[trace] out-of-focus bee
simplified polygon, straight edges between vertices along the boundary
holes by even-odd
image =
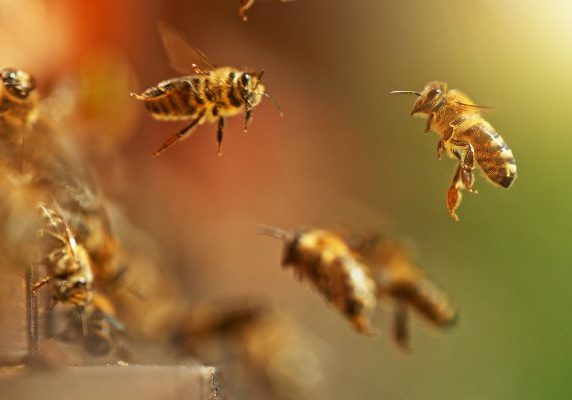
[[[0,152],[5,160],[17,160],[19,165],[20,173],[22,169],[22,154],[24,141],[32,126],[38,117],[38,110],[39,98],[35,88],[35,81],[30,75],[23,71],[12,68],[6,68],[0,71],[0,144]]]
[[[292,266],[299,280],[308,279],[313,285],[324,297],[330,303],[349,319],[357,331],[369,335],[374,335],[371,326],[371,319],[377,304],[375,283],[371,278],[369,268],[357,259],[342,237],[326,230],[305,228],[299,228],[290,233],[272,227],[259,227],[258,232],[282,240],[284,244],[282,266]]]
[[[217,122],[217,132],[218,154],[222,153],[223,130],[225,118],[244,112],[245,116],[244,131],[247,132],[247,126],[252,117],[252,109],[259,104],[263,96],[271,98],[265,91],[265,87],[261,82],[264,72],[245,72],[233,67],[218,67],[207,58],[205,54],[187,44],[175,30],[164,23],[159,23],[159,31],[173,68],[184,70],[192,66],[195,74],[166,80],[140,94],[130,93],[134,98],[144,102],[145,106],[155,119],[163,121],[192,120],[187,126],[172,136],[152,155],[157,156],[174,144],[189,137],[195,127],[207,121]],[[201,62],[201,67],[196,62]]]
[[[118,319],[115,312],[115,309],[109,300],[100,293],[94,292],[93,301],[84,308],[86,326],[86,333],[83,332],[83,323],[81,313],[76,309],[70,310],[68,314],[68,326],[61,336],[64,340],[80,340],[83,344],[84,348],[92,355],[97,356],[104,356],[110,353],[115,349],[118,342],[118,337],[121,332],[125,331],[125,327]]]
[[[376,286],[378,299],[391,299],[395,300],[393,336],[396,342],[403,349],[409,349],[409,333],[408,318],[409,310],[411,307],[428,321],[439,327],[451,326],[456,320],[457,314],[452,307],[446,294],[438,287],[417,267],[412,262],[405,249],[395,242],[390,240],[384,239],[377,235],[373,235],[365,238],[353,238],[348,241],[349,245],[369,267]]]
[[[203,363],[214,364],[233,379],[225,384],[225,393],[233,398],[288,400],[293,399],[299,400],[313,398],[312,394],[320,385],[323,375],[322,367],[319,357],[320,343],[313,341],[311,335],[303,331],[292,321],[264,306],[250,302],[233,301],[232,303],[212,303],[195,305],[176,331],[174,343],[186,353],[200,359]]]
[[[77,241],[68,224],[63,218],[62,213],[56,204],[52,209],[43,203],[39,204],[42,215],[46,221],[47,228],[40,232],[53,239],[57,243],[49,247],[52,249],[42,262],[47,266],[48,276],[32,286],[32,290],[36,291],[45,285],[50,284],[52,291],[53,306],[60,302],[75,306],[81,316],[83,332],[87,333],[87,323],[85,317],[85,308],[93,299],[93,277],[91,261],[85,248]]]
[[[248,15],[247,17],[246,12],[254,5],[255,1],[256,0],[239,0],[238,13],[241,18],[244,22],[248,20]],[[282,2],[289,2],[294,0],[279,0]]]
[[[7,127],[19,128],[28,125],[34,121],[37,116],[38,95],[35,89],[35,81],[30,75],[23,71],[12,68],[5,68],[0,73],[0,78],[1,82],[0,89],[0,126],[2,130]]]
[[[476,106],[462,91],[447,89],[447,84],[443,82],[429,82],[422,92],[410,91],[393,91],[392,94],[413,94],[418,97],[410,114],[424,117],[427,116],[426,132],[432,130],[440,136],[437,151],[439,159],[445,151],[450,157],[458,160],[459,164],[447,193],[447,205],[450,215],[458,222],[458,217],[455,212],[461,201],[461,190],[466,189],[475,194],[473,169],[476,163],[490,181],[504,188],[509,188],[517,176],[516,162],[511,150],[500,135],[496,131],[481,115],[480,109],[487,107]]]

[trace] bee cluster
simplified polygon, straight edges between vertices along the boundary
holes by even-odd
[[[162,358],[170,361],[190,357],[228,369],[230,390],[240,398],[308,399],[323,375],[310,335],[288,318],[259,303],[240,300],[226,303],[192,302],[174,290],[176,280],[165,275],[157,282],[161,267],[145,249],[146,233],[135,226],[107,199],[67,133],[42,106],[34,78],[21,69],[5,68],[0,73],[0,225],[4,233],[0,244],[5,264],[27,277],[28,353],[21,363],[54,362],[46,350],[50,340],[68,344],[57,362],[66,365],[79,353],[84,364],[114,361],[147,362]],[[291,267],[299,281],[306,281],[336,310],[346,318],[357,332],[375,337],[372,319],[380,303],[392,306],[392,335],[398,347],[410,351],[409,315],[412,310],[438,329],[453,325],[458,315],[445,292],[429,279],[400,244],[378,234],[358,235],[326,229],[301,227],[289,232],[261,225],[258,232],[283,241],[282,266]],[[216,124],[217,152],[221,156],[225,119],[243,113],[245,133],[255,108],[266,96],[281,110],[262,82],[265,71],[244,71],[234,67],[218,67],[199,50],[187,44],[174,29],[161,22],[158,28],[172,65],[180,69],[191,68],[191,74],[163,81],[133,96],[158,121],[188,121],[185,127],[168,138],[152,155],[157,157],[176,143],[188,138],[196,127],[208,121]],[[431,82],[421,91],[393,91],[418,96],[411,115],[427,117],[426,131],[439,133],[438,157],[445,153],[459,162],[446,196],[447,209],[455,221],[463,189],[475,193],[473,169],[480,168],[491,182],[509,189],[517,175],[515,158],[503,139],[481,115],[482,109],[459,90],[449,90],[444,82]],[[239,14],[242,19],[255,0],[240,1]],[[181,49],[197,62],[181,66]],[[305,370],[303,379],[293,372]]]

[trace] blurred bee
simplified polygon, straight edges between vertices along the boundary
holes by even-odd
[[[104,356],[110,353],[116,348],[119,334],[125,331],[124,325],[117,319],[114,307],[108,299],[98,292],[94,292],[93,301],[84,308],[86,326],[86,333],[83,332],[83,325],[82,316],[78,309],[73,309],[68,312],[68,326],[61,336],[65,340],[80,340],[87,352],[95,356]]]
[[[438,134],[440,138],[437,149],[438,159],[445,152],[452,158],[458,159],[459,164],[447,193],[447,205],[450,215],[458,222],[458,217],[455,212],[461,201],[461,190],[466,189],[475,194],[473,169],[476,163],[490,181],[505,188],[509,188],[517,176],[516,162],[511,150],[500,135],[496,131],[481,115],[480,110],[487,107],[476,106],[465,94],[457,90],[448,90],[445,82],[429,82],[422,92],[410,91],[393,91],[392,94],[413,94],[417,96],[411,115],[427,116],[426,131],[432,130]]]
[[[392,241],[374,235],[369,237],[349,240],[350,246],[370,268],[372,277],[376,284],[376,295],[379,300],[390,298],[395,301],[393,335],[396,342],[402,349],[409,349],[409,336],[408,315],[411,307],[428,321],[439,327],[445,327],[450,326],[456,321],[457,313],[452,307],[446,294],[439,288],[417,267],[413,264],[404,248]]]
[[[247,21],[248,19],[246,12],[247,11],[254,5],[255,1],[256,0],[239,0],[239,4],[238,11],[239,16],[243,21]],[[287,2],[292,1],[294,0],[280,0],[283,2]]]
[[[0,89],[0,126],[3,130],[7,127],[18,128],[28,125],[34,121],[37,116],[37,108],[39,101],[37,92],[35,90],[35,81],[30,75],[23,71],[12,68],[5,68],[0,73],[0,78],[1,82]]]
[[[48,276],[32,286],[32,290],[35,292],[46,284],[50,284],[52,291],[53,306],[60,302],[75,306],[81,318],[83,332],[87,334],[87,324],[85,312],[85,308],[93,299],[93,277],[91,261],[87,252],[83,246],[78,243],[68,224],[63,218],[62,213],[57,205],[50,209],[46,204],[40,202],[39,206],[42,216],[46,221],[47,228],[42,230],[41,233],[51,238],[56,242],[55,246],[50,246],[51,252],[45,257],[43,263],[47,266]]]
[[[187,44],[178,32],[161,22],[158,29],[174,69],[183,70],[192,65],[195,74],[166,80],[140,94],[130,93],[134,98],[143,102],[148,110],[155,119],[163,121],[192,120],[187,126],[172,136],[156,151],[152,155],[157,156],[174,144],[189,137],[195,127],[207,121],[217,122],[217,132],[218,154],[222,154],[223,133],[225,118],[245,112],[244,133],[252,117],[252,109],[259,104],[263,96],[271,98],[265,91],[265,87],[261,82],[264,72],[247,72],[231,67],[218,67],[207,58],[205,54]],[[199,59],[206,69],[196,64]]]
[[[337,235],[325,230],[304,228],[300,228],[290,233],[272,227],[259,227],[259,233],[280,239],[284,242],[284,248],[282,262],[282,266],[292,266],[299,280],[309,279],[313,285],[324,298],[348,318],[358,332],[369,335],[374,335],[371,326],[371,318],[377,305],[375,284],[371,277],[368,267],[359,261],[343,239]]]
[[[306,332],[302,332],[294,322],[278,314],[265,306],[248,302],[235,301],[224,303],[217,302],[197,305],[186,316],[183,322],[175,332],[174,342],[187,353],[209,365],[216,364],[223,374],[234,377],[225,387],[225,391],[231,398],[299,400],[313,398],[311,394],[319,385],[323,375],[322,366],[318,358],[320,343],[314,343],[311,336]]]
[[[23,152],[25,136],[29,131],[31,127],[38,118],[39,110],[38,106],[39,102],[35,81],[30,75],[23,71],[12,68],[6,68],[0,71],[0,143],[2,143],[3,159],[14,159],[14,154],[18,155],[19,170],[22,172]]]

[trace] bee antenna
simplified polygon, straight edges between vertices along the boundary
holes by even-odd
[[[260,81],[265,73],[265,69],[262,69],[258,75],[258,81]]]
[[[264,92],[264,96],[270,99],[270,100],[274,106],[278,111],[281,117],[285,116],[283,111],[277,102],[268,92]]]
[[[257,233],[260,234],[278,239],[284,241],[287,237],[287,232],[281,229],[274,227],[263,225],[257,225],[256,230]]]
[[[420,93],[416,91],[412,91],[398,90],[396,91],[392,91],[388,93],[391,94],[413,94],[419,97],[421,96],[421,93]]]

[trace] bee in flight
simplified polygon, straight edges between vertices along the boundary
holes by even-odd
[[[370,235],[366,237],[352,238],[348,240],[351,249],[358,254],[360,259],[369,266],[372,278],[376,284],[378,300],[389,299],[394,300],[394,313],[393,334],[395,342],[402,349],[409,350],[409,312],[411,308],[432,324],[438,327],[447,327],[453,325],[457,318],[457,313],[452,307],[446,294],[428,278],[420,268],[416,267],[403,247],[391,240],[385,239],[377,235]]]
[[[243,21],[247,21],[248,19],[246,12],[254,5],[255,1],[256,0],[239,0],[239,4],[238,11],[239,16]],[[294,0],[280,0],[283,2],[287,2],[292,1]]]
[[[439,160],[444,152],[452,158],[457,159],[459,163],[447,193],[446,204],[451,216],[458,222],[458,217],[455,212],[461,201],[463,188],[475,194],[473,170],[477,165],[491,182],[505,188],[509,188],[517,176],[516,161],[510,148],[496,130],[481,116],[481,110],[486,107],[475,105],[465,94],[458,90],[448,90],[446,83],[437,81],[428,83],[422,92],[410,91],[392,91],[391,94],[412,94],[417,96],[411,115],[427,117],[425,133],[431,130],[437,133],[440,137],[437,148],[437,153]]]
[[[308,279],[325,299],[347,317],[358,332],[368,335],[373,335],[371,324],[371,319],[377,305],[375,284],[370,275],[368,267],[360,262],[343,239],[334,233],[319,229],[299,228],[290,233],[271,227],[259,227],[258,232],[284,241],[284,248],[282,262],[282,266],[292,266],[299,280]]]
[[[42,216],[46,221],[47,228],[40,232],[51,238],[55,242],[55,246],[50,246],[51,252],[45,257],[43,262],[48,270],[48,276],[32,286],[32,291],[36,291],[45,285],[50,283],[52,290],[53,306],[59,302],[74,305],[80,315],[84,334],[87,334],[87,324],[85,312],[85,307],[90,304],[93,298],[93,275],[91,261],[87,251],[76,239],[57,204],[52,208],[41,202],[39,206]]]
[[[160,35],[173,67],[179,70],[187,70],[192,67],[195,75],[183,76],[163,81],[139,94],[131,93],[135,99],[144,102],[146,108],[156,120],[166,121],[191,120],[188,125],[165,141],[163,145],[151,155],[157,156],[174,144],[189,137],[195,127],[207,121],[216,122],[217,132],[218,154],[222,155],[222,143],[225,118],[245,112],[244,133],[252,117],[253,108],[259,104],[263,96],[270,98],[282,114],[279,108],[272,98],[265,90],[262,80],[264,70],[257,72],[247,72],[231,67],[218,67],[208,59],[204,53],[192,47],[183,40],[181,35],[168,25],[160,22],[159,27]],[[200,61],[202,65],[195,63]]]

